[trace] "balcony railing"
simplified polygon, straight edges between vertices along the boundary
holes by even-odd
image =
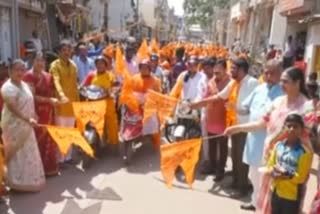
[[[37,12],[43,12],[44,10],[44,2],[40,0],[18,0],[19,6],[22,8],[30,10]]]

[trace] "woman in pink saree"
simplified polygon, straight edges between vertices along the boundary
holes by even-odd
[[[34,96],[35,102],[35,110],[37,114],[38,118],[38,123],[52,125],[54,116],[54,106],[58,103],[57,99],[53,97],[54,92],[54,88],[52,76],[48,73],[44,71],[45,67],[45,61],[42,54],[38,54],[34,60],[32,69],[25,73],[23,80],[29,85]],[[42,127],[36,127],[35,132],[40,152],[45,173],[48,176],[58,175],[57,147],[50,136],[47,132],[46,128]]]
[[[28,85],[22,81],[26,69],[23,60],[15,60],[10,71],[10,77],[4,84],[1,89],[1,94],[4,101],[1,124],[2,130],[2,137],[4,144],[5,156],[7,164],[7,183],[10,188],[17,191],[25,191],[36,192],[41,190],[45,184],[45,178],[40,155],[33,127],[37,125],[35,112],[33,95]]]
[[[265,144],[265,160],[269,159],[269,153],[279,141],[285,139],[286,134],[283,130],[284,121],[288,114],[294,112],[304,116],[305,123],[308,128],[317,120],[314,116],[313,102],[307,99],[307,93],[305,87],[304,77],[301,71],[295,68],[289,68],[283,72],[280,82],[285,95],[276,99],[273,103],[270,109],[260,121],[229,127],[225,132],[226,135],[231,135],[240,132],[249,132],[265,128],[267,131],[267,136]],[[262,177],[260,189],[257,201],[257,213],[268,214],[272,213],[270,202],[271,196],[271,175],[265,172]],[[310,142],[308,133],[306,132],[303,142],[308,149],[313,150]]]

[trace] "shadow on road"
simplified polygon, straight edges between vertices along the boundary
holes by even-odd
[[[155,150],[152,144],[148,143],[144,145],[138,150],[137,150],[133,157],[129,166],[127,166],[127,170],[129,173],[138,174],[146,174],[150,172],[159,171],[160,169],[160,155],[159,151]]]
[[[103,173],[108,174],[115,172],[122,168],[119,156],[110,156],[94,162],[90,169],[84,171],[80,169],[75,166],[71,166],[61,171],[61,175],[55,177],[47,178],[47,183],[45,188],[39,193],[35,193],[31,194],[27,193],[10,193],[9,200],[9,206],[13,213],[18,214],[38,214],[43,213],[45,207],[47,203],[60,203],[67,199],[81,199],[84,197],[79,194],[79,190],[87,193],[91,191],[96,188],[91,184],[91,179],[98,175]]]

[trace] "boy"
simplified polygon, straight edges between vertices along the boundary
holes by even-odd
[[[284,126],[287,132],[287,140],[280,142],[276,145],[268,162],[268,168],[270,171],[273,179],[271,184],[272,188],[271,209],[273,214],[297,214],[300,212],[301,196],[300,190],[302,184],[306,182],[310,170],[312,159],[312,153],[305,148],[302,144],[301,138],[304,128],[303,118],[297,114],[289,114],[286,119]]]

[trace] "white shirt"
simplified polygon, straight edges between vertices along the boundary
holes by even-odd
[[[184,81],[185,75],[186,75],[188,71],[185,71],[181,73],[178,78],[179,82],[182,78],[183,86],[183,88],[181,96],[182,100],[188,100],[191,102],[195,102],[199,101],[203,98],[204,94],[204,92],[206,89],[206,76],[205,74],[201,72],[197,72],[193,77],[189,77],[188,81],[186,82]]]
[[[127,68],[129,72],[132,76],[138,73],[139,73],[139,68],[137,63],[135,59],[134,58],[130,60],[132,61],[130,62],[129,62],[126,60],[125,60]]]
[[[42,43],[40,39],[38,38],[32,38],[30,39],[33,43],[37,53],[41,53],[43,48],[42,45]]]
[[[239,92],[237,100],[237,109],[241,109],[243,101],[248,97],[251,93],[259,84],[258,80],[248,75],[246,75],[243,79],[240,84]],[[224,100],[227,100],[229,97],[230,92],[233,82],[234,81],[230,81],[228,85],[220,92],[219,91],[218,96]],[[247,115],[241,115],[237,114],[237,118],[238,124],[243,124],[248,122],[249,120],[249,116]]]

